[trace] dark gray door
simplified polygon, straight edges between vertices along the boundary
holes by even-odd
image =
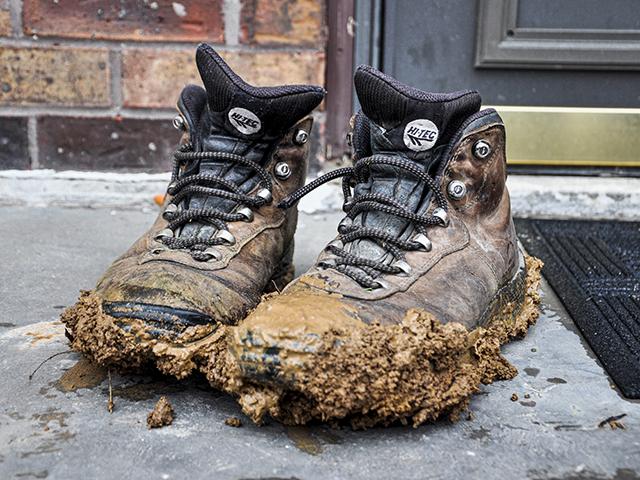
[[[484,104],[498,107],[508,127],[508,156],[512,165],[536,165],[541,168],[625,168],[640,167],[640,14],[640,0],[356,0],[356,19],[358,23],[355,51],[356,62],[371,63],[401,81],[428,91],[443,92],[464,89],[476,89],[481,93]]]

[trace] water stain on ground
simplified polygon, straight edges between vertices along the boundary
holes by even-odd
[[[536,406],[536,402],[534,401],[521,401],[519,402],[522,406],[529,407],[534,407]]]
[[[85,358],[81,358],[75,365],[66,371],[53,385],[61,392],[70,392],[85,388],[93,388],[101,384],[107,377],[107,370],[103,367],[91,362]]]
[[[485,427],[481,427],[478,429],[472,430],[468,437],[469,438],[475,440],[479,440],[490,437],[490,430],[483,428]]]
[[[16,327],[16,324],[9,322],[0,322],[0,328],[11,328]]]
[[[287,435],[294,444],[295,447],[304,452],[311,455],[319,455],[323,450],[321,443],[312,435],[310,428],[302,426],[287,426],[286,431]]]
[[[529,376],[535,377],[540,373],[540,369],[531,367],[526,367],[528,368],[524,368],[524,372]]]
[[[586,469],[579,471],[573,471],[562,474],[552,474],[545,471],[531,470],[528,473],[527,478],[534,480],[640,480],[640,477],[635,470],[626,468],[619,468],[612,474],[608,474],[596,472]]]
[[[15,474],[16,478],[29,478],[42,479],[47,478],[48,474],[48,470],[41,470],[43,471],[33,472],[27,472],[17,473]]]
[[[553,377],[551,378],[547,378],[547,382],[555,384],[566,384],[567,382],[565,379],[557,377]]]

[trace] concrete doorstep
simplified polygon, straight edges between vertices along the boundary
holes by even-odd
[[[138,173],[134,174],[41,170],[28,171],[16,170],[0,171],[0,206],[113,208],[132,209],[152,206],[155,195],[164,193],[170,177],[169,173],[157,174]],[[511,175],[508,181],[514,215],[521,217],[640,220],[640,178],[623,178]],[[300,210],[306,213],[326,212],[340,210],[342,206],[342,194],[339,182],[333,182],[310,193],[300,203]]]
[[[259,428],[244,416],[233,398],[211,389],[202,377],[180,382],[157,375],[144,376],[122,375],[91,365],[69,349],[58,314],[75,301],[79,288],[91,289],[106,267],[153,222],[157,209],[139,210],[0,207],[0,218],[10,227],[3,231],[4,248],[0,250],[3,280],[0,286],[0,479],[96,479],[143,478],[166,479],[367,479],[434,479],[631,480],[640,478],[640,403],[622,398],[583,341],[553,290],[543,281],[541,316],[525,338],[504,346],[504,355],[520,372],[513,380],[484,385],[470,403],[471,414],[454,424],[444,420],[414,428],[398,426],[358,431],[318,423],[303,427],[286,427],[272,420]],[[332,238],[342,213],[300,214],[294,260],[299,275],[309,267],[324,244]],[[175,409],[175,421],[161,429],[147,429],[146,418],[160,397],[166,396]],[[110,383],[113,401],[112,413],[108,410]],[[31,376],[41,362],[53,355],[51,359]]]

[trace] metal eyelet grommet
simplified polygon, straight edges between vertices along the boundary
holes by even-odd
[[[325,249],[329,249],[330,247],[342,249],[344,246],[343,242],[339,239],[336,239],[332,241],[325,247]]]
[[[462,181],[456,180],[452,180],[447,187],[447,192],[450,198],[454,200],[459,200],[465,196],[467,192],[466,185]]]
[[[324,268],[332,268],[336,266],[336,263],[335,259],[331,258],[327,259],[325,259],[318,262],[318,265]]]
[[[273,198],[271,193],[268,189],[264,188],[256,192],[256,196],[263,199],[268,203],[270,203],[271,202]]]
[[[432,247],[432,243],[430,239],[424,234],[422,233],[417,233],[412,239],[412,241],[421,245],[423,250],[429,252],[427,251],[431,251]]]
[[[230,245],[234,245],[236,241],[235,237],[227,230],[219,230],[216,236],[218,238],[220,238],[225,241],[226,244]]]
[[[186,123],[184,119],[181,115],[178,115],[173,118],[172,123],[173,125],[177,130],[184,131],[186,130]]]
[[[160,240],[167,237],[170,238],[174,236],[174,232],[170,229],[166,228],[168,229],[164,229],[157,234],[156,234],[155,238],[156,240]]]
[[[237,213],[243,216],[246,222],[252,222],[254,218],[254,214],[252,210],[250,208],[246,207],[241,207],[243,208],[238,209]]]
[[[389,284],[383,280],[379,279],[376,279],[375,282],[376,283],[379,285],[379,288],[386,289],[390,288],[389,287]]]
[[[278,162],[275,166],[274,170],[275,176],[281,180],[284,180],[290,177],[292,172],[291,169],[287,163],[283,162]]]
[[[442,226],[446,227],[449,223],[449,218],[447,213],[443,208],[437,207],[439,208],[434,209],[432,213],[433,216],[438,218],[442,221]]]
[[[403,260],[399,260],[390,265],[393,267],[399,268],[405,276],[410,274],[412,270],[411,266],[405,261]]]
[[[473,155],[480,159],[484,159],[488,157],[492,152],[492,148],[490,144],[484,140],[478,140],[473,147]]]
[[[209,255],[210,255],[210,257],[207,261],[213,260],[217,261],[221,259],[222,258],[222,254],[216,249],[212,247],[209,247],[203,251],[204,254]]]
[[[171,203],[169,204],[168,204],[163,213],[163,218],[171,217],[172,216],[178,211],[178,206],[175,204]]]
[[[309,137],[308,133],[304,130],[301,129],[296,132],[294,139],[294,143],[298,145],[302,145],[306,143],[307,143]]]

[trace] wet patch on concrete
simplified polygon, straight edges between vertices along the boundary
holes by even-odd
[[[321,443],[313,436],[310,428],[303,426],[290,426],[285,428],[288,437],[293,443],[296,448],[310,455],[319,455],[323,450]]]
[[[540,373],[540,369],[532,367],[527,367],[522,370],[529,376],[535,377]]]
[[[529,407],[534,407],[536,406],[536,402],[534,401],[521,401],[519,402],[522,406]]]
[[[547,382],[554,384],[566,384],[567,382],[565,379],[557,377],[553,377],[551,378],[547,378]]]
[[[16,324],[9,322],[0,322],[0,328],[11,328],[16,327]]]

